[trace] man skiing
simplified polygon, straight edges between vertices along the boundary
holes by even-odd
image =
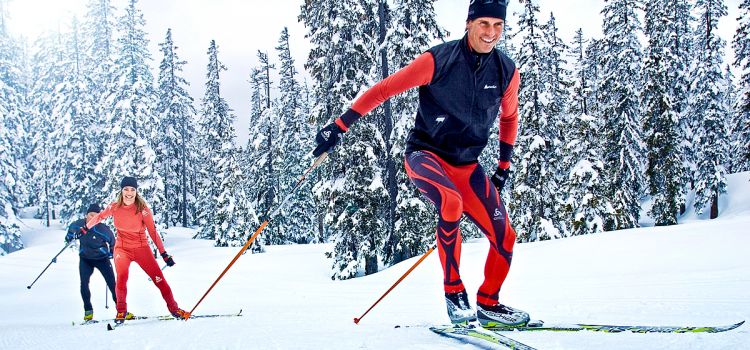
[[[79,234],[80,228],[84,226],[86,222],[96,216],[101,210],[98,204],[92,204],[86,210],[86,218],[79,219],[69,225],[65,239],[66,243],[70,242],[74,239],[79,239],[79,253],[80,259],[79,264],[80,286],[80,291],[84,306],[84,321],[91,321],[93,318],[93,308],[91,302],[91,293],[89,287],[90,278],[95,268],[102,274],[111,293],[114,301],[116,302],[115,291],[115,277],[112,266],[110,262],[115,243],[115,239],[113,234],[109,227],[104,223],[100,223],[94,226],[90,230],[90,234],[84,235]]]
[[[407,174],[414,184],[435,206],[438,216],[437,233],[438,249],[444,274],[444,288],[448,314],[452,323],[461,324],[477,320],[485,327],[525,325],[530,318],[526,312],[499,303],[499,291],[509,271],[516,235],[511,225],[504,205],[499,195],[510,173],[510,160],[518,129],[518,91],[520,76],[513,62],[494,47],[502,36],[508,0],[470,0],[465,33],[462,39],[440,44],[423,53],[405,67],[374,85],[362,94],[344,114],[319,131],[316,137],[317,146],[313,153],[316,157],[331,150],[354,122],[389,98],[413,87],[419,87],[419,106],[414,126],[408,135],[405,162]],[[463,214],[473,221],[490,240],[490,248],[485,267],[485,279],[477,293],[477,311],[473,311],[459,273],[461,242],[459,223]],[[490,179],[477,160],[488,141],[490,129],[499,114],[500,150],[497,170]]]

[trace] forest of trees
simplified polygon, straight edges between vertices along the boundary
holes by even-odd
[[[429,47],[447,39],[447,32],[437,24],[433,0],[331,0],[302,2],[298,19],[308,28],[305,38],[291,38],[287,29],[280,32],[277,47],[260,48],[249,72],[250,116],[236,116],[221,91],[221,42],[207,42],[204,96],[190,96],[183,73],[186,65],[168,29],[160,43],[158,58],[149,53],[144,20],[136,0],[130,0],[126,8],[115,8],[109,0],[90,0],[84,18],[71,20],[68,29],[45,34],[29,44],[18,40],[6,29],[4,0],[0,0],[0,255],[21,249],[19,209],[35,207],[39,219],[69,223],[90,203],[109,203],[117,192],[122,175],[135,176],[161,228],[179,226],[196,228],[196,239],[214,240],[216,246],[242,246],[271,210],[279,206],[311,161],[315,132],[345,111],[362,90],[401,68]],[[520,243],[638,227],[645,202],[656,225],[673,225],[687,210],[719,216],[718,199],[726,190],[726,174],[750,170],[750,0],[741,1],[737,30],[729,46],[734,52],[734,62],[724,62],[726,42],[717,35],[717,26],[728,14],[723,0],[608,0],[601,11],[602,38],[588,38],[578,29],[572,42],[563,41],[553,14],[541,14],[537,0],[524,0],[509,17],[504,39],[497,48],[509,54],[521,72],[519,131],[512,162],[512,176],[503,194]],[[409,182],[402,165],[405,140],[417,110],[415,89],[391,99],[354,124],[330,158],[307,179],[251,248],[257,253],[274,244],[330,243],[331,278],[344,279],[368,274],[422,253],[433,243],[436,218],[432,207]],[[480,161],[486,169],[495,169],[498,142],[496,128]],[[311,42],[309,57],[293,58],[289,44],[297,39]],[[234,130],[237,117],[250,118],[249,130]],[[474,225],[462,225],[463,236],[480,236]],[[238,132],[249,135],[247,145],[236,144]],[[696,192],[692,207],[687,207],[687,192]],[[306,72],[298,72],[294,62],[303,59]],[[152,72],[154,58],[159,62],[158,71]]]

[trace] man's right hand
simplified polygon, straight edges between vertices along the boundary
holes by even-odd
[[[74,235],[75,239],[79,239],[81,236],[85,235],[88,231],[88,230],[84,224]]]
[[[313,154],[314,157],[318,157],[322,154],[331,151],[339,142],[341,138],[341,135],[344,131],[340,129],[338,125],[335,122],[328,125],[323,128],[317,133],[316,138],[317,147],[314,149]]]
[[[74,239],[78,239],[82,236],[87,233],[88,230],[87,230],[85,226],[82,226],[78,231],[74,232],[68,232],[65,239],[66,243],[70,242]]]

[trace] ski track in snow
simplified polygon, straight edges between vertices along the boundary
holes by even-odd
[[[322,255],[331,245],[269,246],[267,254],[244,254],[202,303],[194,314],[243,312],[243,317],[162,321],[137,321],[108,333],[105,323],[73,327],[70,322],[81,320],[83,313],[79,292],[77,247],[66,250],[30,290],[26,288],[63,246],[64,228],[58,224],[46,229],[38,220],[25,219],[24,240],[27,248],[0,258],[0,349],[78,349],[85,347],[120,349],[160,348],[215,349],[477,349],[482,343],[467,344],[431,333],[426,326],[448,322],[442,294],[442,277],[437,254],[433,254],[357,325],[353,323],[372,303],[416,261],[416,257],[373,275],[346,281],[330,280],[330,262]],[[689,326],[729,324],[750,318],[750,230],[750,172],[731,176],[732,196],[722,200],[727,211],[715,221],[688,215],[676,226],[633,229],[515,246],[513,265],[500,295],[502,302],[529,311],[533,318],[553,322]],[[746,324],[735,330],[717,334],[610,334],[594,333],[512,332],[505,335],[540,349],[750,349],[750,327]],[[165,246],[178,264],[164,272],[181,307],[189,311],[240,248],[215,248],[210,241],[191,240],[193,230],[176,228],[167,232]],[[159,293],[139,267],[133,263],[128,284],[128,310],[138,315],[163,315],[168,313]],[[472,301],[481,282],[488,244],[484,238],[464,242],[461,271]],[[105,307],[103,279],[97,271],[91,278],[92,301],[97,319],[114,318],[114,302]]]

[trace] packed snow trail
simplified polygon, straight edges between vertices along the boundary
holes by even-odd
[[[243,308],[243,317],[190,320],[186,322],[157,322],[107,332],[100,326],[71,327],[71,320],[82,320],[83,312],[79,289],[77,249],[67,249],[29,291],[26,287],[64,244],[63,226],[43,227],[38,220],[24,219],[24,249],[0,258],[0,349],[35,348],[78,349],[85,344],[97,344],[115,349],[175,347],[193,349],[212,348],[291,349],[473,349],[477,347],[433,334],[428,327],[448,323],[442,292],[442,273],[436,256],[430,256],[358,325],[351,322],[416,261],[411,259],[373,275],[346,281],[330,280],[330,263],[323,255],[330,245],[269,246],[267,254],[244,254],[201,306],[201,313],[230,313]],[[717,221],[686,215],[677,226],[640,228],[516,246],[511,272],[500,294],[501,301],[529,312],[533,318],[555,323],[628,324],[696,326],[729,324],[750,319],[750,258],[746,255],[750,240],[750,172],[730,177],[730,196],[721,197],[722,216]],[[750,343],[750,327],[746,324],[725,333],[655,334],[576,332],[514,332],[507,335],[536,349],[741,349]],[[165,270],[179,306],[191,306],[231,258],[238,248],[214,248],[213,242],[189,239],[195,231],[179,228],[167,230],[165,245],[178,264]],[[136,266],[131,266],[128,299],[129,310],[139,316],[168,313],[158,290]],[[482,281],[484,261],[489,247],[485,239],[465,241],[462,254],[461,277],[472,295]],[[96,320],[114,318],[115,308],[104,309],[104,280],[96,273],[90,282]]]

